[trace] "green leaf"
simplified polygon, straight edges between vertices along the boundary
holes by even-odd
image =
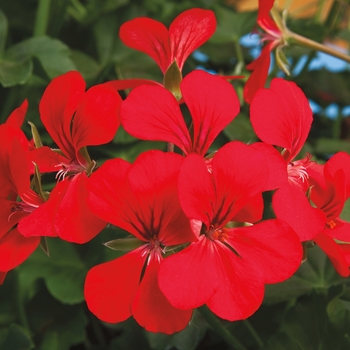
[[[75,70],[76,68],[70,57],[70,51],[68,47],[59,40],[50,38],[45,36],[40,37],[36,37],[28,39],[17,44],[5,52],[5,59],[11,62],[24,63],[34,57],[38,59],[47,75],[51,79],[70,70]]]
[[[50,258],[39,248],[30,256],[30,258],[21,265],[19,269],[21,285],[29,288],[38,278],[43,278],[48,289],[55,298],[65,304],[75,304],[84,301],[83,288],[84,282],[87,271],[87,268],[77,253],[72,243],[65,242],[59,239],[54,238],[49,240],[50,252]]]
[[[309,294],[314,291],[317,291],[321,293],[327,293],[331,287],[345,284],[348,280],[339,276],[334,269],[327,256],[322,250],[316,246],[308,250],[307,255],[307,259],[293,276],[284,282],[272,285],[266,285],[264,302],[267,304],[272,304],[290,300],[305,294]]]
[[[344,205],[342,212],[340,215],[340,218],[343,220],[350,222],[350,200],[347,200]]]
[[[249,118],[246,114],[240,113],[224,130],[224,134],[228,137],[230,141],[234,140],[238,140],[246,143],[250,143],[255,142],[257,138],[250,122]]]
[[[83,76],[86,81],[90,80],[94,81],[98,75],[101,69],[99,65],[93,58],[82,52],[77,50],[73,50],[75,51],[72,51],[70,57],[74,63],[78,70]]]
[[[33,66],[32,62],[29,60],[22,61],[18,61],[0,60],[0,80],[1,84],[5,87],[10,87],[19,84],[24,84],[32,74]]]
[[[29,350],[34,348],[34,345],[29,335],[19,326],[15,324],[13,324],[7,329],[5,337],[0,344],[0,350]]]
[[[2,57],[4,52],[7,37],[8,27],[8,22],[6,17],[3,11],[2,12],[0,8],[0,57]]]
[[[327,312],[329,316],[330,320],[338,329],[343,330],[347,330],[347,332],[350,336],[350,301],[343,300],[338,297],[336,297],[328,304],[327,308]]]
[[[340,151],[344,151],[348,153],[350,153],[350,145],[349,141],[326,138],[319,138],[316,140],[316,144],[314,150],[317,153],[328,154],[332,154]]]

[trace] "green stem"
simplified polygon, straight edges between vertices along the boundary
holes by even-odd
[[[342,124],[343,120],[343,116],[341,112],[340,107],[338,113],[338,114],[335,120],[334,119],[333,130],[333,138],[339,140],[341,135]]]
[[[201,306],[199,310],[202,315],[206,320],[211,327],[225,342],[236,350],[247,350],[247,348],[237,339],[223,326],[221,322],[209,309],[206,305]]]
[[[35,24],[34,29],[34,36],[42,36],[46,34],[49,17],[50,8],[51,2],[51,0],[39,0],[38,8],[37,8]]]
[[[320,51],[343,60],[349,63],[350,63],[350,56],[347,55],[341,52],[323,44],[314,41],[292,32],[289,31],[286,33],[288,38],[288,42],[295,44],[297,44],[318,51]]]
[[[244,320],[243,322],[250,332],[256,342],[260,348],[264,348],[264,344],[262,340],[258,334],[255,330],[254,328],[248,320]]]
[[[232,42],[234,42],[235,51],[238,63],[237,64],[234,70],[234,75],[240,75],[245,64],[244,58],[241,45],[240,44],[238,39],[236,39]]]
[[[24,306],[23,297],[22,297],[20,285],[19,280],[19,274],[18,270],[14,270],[15,285],[15,297],[17,309],[18,314],[21,325],[27,329],[28,330],[30,330],[29,324],[25,310]]]

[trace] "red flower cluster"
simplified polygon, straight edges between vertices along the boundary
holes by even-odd
[[[338,218],[350,194],[350,155],[343,153],[336,154],[323,166],[311,161],[311,154],[296,160],[308,136],[312,121],[312,114],[306,97],[294,83],[274,78],[269,89],[259,89],[251,103],[251,123],[261,142],[249,145],[234,140],[217,150],[211,148],[216,137],[239,113],[239,101],[232,85],[222,78],[202,71],[195,71],[185,76],[179,86],[183,102],[189,110],[192,120],[191,127],[187,126],[177,98],[161,84],[146,84],[135,88],[123,102],[112,83],[96,85],[85,91],[85,83],[79,72],[69,72],[54,79],[43,93],[39,108],[42,122],[58,148],[43,146],[36,132],[29,142],[20,128],[25,116],[27,102],[13,112],[0,130],[3,145],[0,150],[1,177],[0,277],[23,262],[39,244],[42,236],[59,237],[70,242],[83,243],[92,240],[108,223],[129,232],[134,248],[121,257],[94,267],[88,272],[84,288],[86,301],[90,311],[103,321],[114,323],[124,321],[132,315],[139,324],[149,331],[170,334],[184,329],[190,320],[194,309],[204,305],[221,318],[232,321],[248,318],[262,303],[265,284],[283,282],[298,269],[302,259],[302,241],[314,241],[327,253],[339,274],[348,277],[350,263],[349,224]],[[175,60],[180,70],[189,54],[210,37],[215,28],[215,17],[211,11],[193,9],[183,13],[171,25],[169,31],[161,24],[147,18],[136,19],[123,25],[120,34],[126,44],[149,54],[157,63],[164,74]],[[175,144],[179,152],[148,151],[141,154],[132,165],[121,159],[108,160],[99,167],[90,157],[86,148],[111,142],[117,131],[120,122],[132,136],[145,140],[157,140]],[[263,219],[263,192],[275,190],[272,202],[275,218]],[[55,173],[57,182],[50,193],[43,191],[40,176],[43,172]]]

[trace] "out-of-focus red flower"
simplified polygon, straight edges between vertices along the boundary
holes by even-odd
[[[270,89],[261,89],[257,92],[251,105],[250,114],[252,125],[258,137],[265,143],[283,148],[282,154],[288,174],[288,182],[277,190],[273,197],[273,208],[278,218],[285,220],[299,234],[301,241],[311,240],[323,229],[326,219],[320,210],[311,206],[305,192],[310,188],[308,170],[312,163],[310,154],[300,160],[295,160],[302,148],[308,136],[313,118],[311,109],[307,99],[302,91],[295,83],[286,81],[280,78],[276,78],[271,81]]]
[[[119,35],[124,44],[132,48],[143,52],[153,58],[164,74],[175,59],[179,68],[181,71],[185,61],[189,55],[208,40],[214,34],[216,27],[216,19],[213,11],[195,8],[183,12],[172,22],[168,30],[162,23],[152,19],[144,17],[137,18],[129,21],[123,24],[120,29]]]
[[[264,189],[269,177],[265,158],[263,154],[251,147],[238,142],[232,142],[222,147],[215,155],[212,162],[212,173],[209,172],[204,161],[200,156],[192,154],[185,158],[179,177],[179,197],[185,213],[192,221],[192,227],[202,228],[198,242],[191,243],[188,247],[164,260],[160,267],[159,276],[159,287],[174,306],[185,310],[195,308],[205,304],[218,316],[231,321],[247,318],[255,312],[262,302],[264,291],[264,284],[281,282],[291,276],[301,263],[301,245],[295,232],[281,220],[268,220],[252,226],[235,228],[225,226],[236,219],[239,213],[241,221],[247,221],[241,210]]]
[[[52,80],[43,94],[39,107],[41,120],[54,141],[60,150],[53,150],[48,147],[41,147],[32,152],[32,160],[38,165],[41,172],[50,171],[56,171],[59,182],[51,193],[49,203],[54,206],[55,217],[54,226],[56,234],[61,238],[68,241],[79,243],[85,243],[99,233],[106,223],[92,214],[87,205],[87,191],[86,187],[87,179],[96,166],[96,162],[90,159],[86,146],[93,146],[107,143],[111,141],[115,135],[119,124],[119,119],[118,115],[122,97],[108,84],[96,85],[85,91],[85,81],[79,72],[71,71]],[[31,226],[23,227],[22,233],[27,236],[32,234]]]
[[[195,153],[204,156],[217,135],[237,116],[240,106],[238,98],[231,84],[220,77],[199,70],[190,73],[184,78],[180,85],[182,96],[191,114],[193,125],[193,137],[189,132],[177,101],[169,91],[159,86],[142,86],[135,88],[123,102],[121,109],[121,122],[126,131],[135,137],[146,140],[155,140],[171,142],[178,146],[186,154]]]
[[[129,232],[141,241],[140,247],[115,260],[95,266],[87,274],[84,291],[87,304],[91,312],[103,321],[113,323],[124,321],[132,315],[140,325],[149,331],[166,333],[170,334],[181,330],[186,327],[191,317],[192,311],[178,310],[171,305],[159,289],[158,284],[158,271],[164,260],[163,256],[167,251],[169,247],[197,240],[199,233],[192,233],[189,219],[184,215],[179,202],[177,184],[179,169],[184,158],[174,153],[165,153],[158,151],[150,151],[140,155],[133,165],[119,159],[110,160],[103,164],[89,179],[89,205],[92,211],[102,219]]]
[[[270,63],[270,54],[273,49],[283,43],[283,36],[281,31],[270,16],[270,11],[274,4],[274,0],[259,0],[259,5],[257,23],[265,32],[262,36],[262,42],[266,41],[267,43],[263,48],[259,57],[245,67],[252,72],[245,85],[244,90],[244,98],[247,103],[251,103],[255,94],[259,89],[264,87],[268,74]]]
[[[350,274],[350,223],[346,222],[339,217],[343,209],[345,203],[350,196],[350,156],[344,152],[339,152],[326,162],[323,168],[324,178],[321,180],[310,177],[310,182],[313,186],[311,190],[311,200],[318,208],[322,210],[326,217],[327,222],[322,231],[313,239],[328,256],[333,264],[335,269],[342,276],[347,278]]]

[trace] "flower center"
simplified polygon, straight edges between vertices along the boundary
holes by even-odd
[[[159,264],[162,258],[162,254],[165,254],[165,249],[161,244],[156,235],[153,235],[148,244],[145,245],[144,250],[142,253],[142,256],[148,256],[147,262],[147,266],[152,258],[156,260],[157,260]]]
[[[326,223],[327,228],[332,229],[336,227],[337,225],[335,221],[333,220],[331,220]]]
[[[289,163],[287,167],[289,181],[299,186],[305,193],[307,189],[309,187],[308,182],[309,174],[308,176],[307,168],[312,164],[311,159],[311,155],[308,154],[305,158],[292,162]]]
[[[223,243],[227,241],[228,236],[227,231],[229,230],[225,227],[221,228],[218,228],[212,225],[206,235],[209,239],[216,240],[217,240]]]
[[[80,173],[90,171],[89,175],[95,167],[97,163],[93,162],[91,167],[91,169],[87,169],[81,165],[78,161],[74,160],[72,162],[68,163],[62,163],[57,166],[62,168],[58,171],[55,177],[58,181],[63,180],[67,177],[73,176]]]

